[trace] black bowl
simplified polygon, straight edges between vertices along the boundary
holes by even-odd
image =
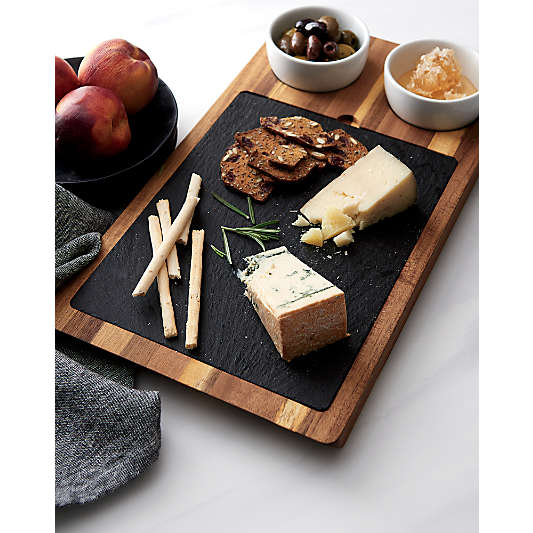
[[[126,204],[167,158],[176,146],[178,109],[173,94],[165,83],[160,78],[158,89],[153,99],[146,108],[128,119],[132,135],[130,144],[125,151],[115,156],[92,162],[76,162],[57,153],[55,166],[56,182],[83,198],[94,204],[104,206],[121,206]],[[77,71],[82,59],[82,57],[65,59]]]

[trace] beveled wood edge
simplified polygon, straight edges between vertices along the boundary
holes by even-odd
[[[136,343],[144,354],[150,354],[148,360],[140,364],[190,387],[208,394],[318,442],[340,446],[344,444],[380,371],[383,366],[432,267],[477,177],[477,133],[473,152],[474,167],[470,168],[461,160],[421,235],[368,336],[331,405],[326,411],[317,411],[210,366],[186,355],[107,323],[71,307],[70,300],[163,185],[171,176],[227,106],[242,89],[236,84],[249,67],[264,50],[262,46],[249,63],[212,106],[104,235],[102,241],[102,250],[95,262],[64,286],[56,295],[56,329],[77,337],[96,346],[100,344],[99,335],[124,347],[110,350],[108,344],[104,349],[135,362],[142,355],[134,350]],[[157,352],[176,359],[172,372],[165,371],[152,361],[152,354]],[[224,381],[224,387],[207,388],[204,374],[210,378],[209,384]],[[271,408],[266,408],[266,398],[278,407],[274,416]],[[255,406],[251,400],[258,396],[263,398]],[[465,142],[462,137],[458,151]],[[121,352],[128,349],[130,357]],[[353,381],[355,376],[359,376],[355,385]],[[418,273],[413,280],[412,272]],[[440,227],[441,233],[434,231]]]

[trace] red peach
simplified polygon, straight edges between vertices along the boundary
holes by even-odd
[[[158,81],[157,70],[146,53],[141,49],[122,39],[112,39],[100,44],[85,56],[80,65],[78,74],[82,85],[94,85],[107,88],[115,92],[123,102],[129,115],[136,113],[145,107],[153,99],[158,87]]]
[[[56,56],[55,59],[55,104],[57,104],[66,94],[80,86],[79,80],[74,70],[68,62],[63,59]]]
[[[114,155],[126,149],[131,139],[131,133],[125,108],[122,102],[112,91],[101,87],[90,86],[78,88],[68,93],[57,105],[55,122],[56,134],[56,148],[70,156],[95,158]]]

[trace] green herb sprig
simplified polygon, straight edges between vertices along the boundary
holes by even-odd
[[[250,216],[248,215],[240,209],[229,202],[220,196],[215,193],[211,192],[212,196],[218,201],[222,204],[230,209],[236,213],[244,217],[245,219],[250,220]]]
[[[213,251],[219,256],[223,258],[227,257],[226,256],[226,254],[217,248],[212,244],[210,245]]]
[[[226,258],[229,263],[233,264],[227,236],[227,232],[233,233],[250,238],[259,244],[262,250],[266,251],[264,243],[270,240],[279,240],[280,229],[271,227],[279,224],[279,220],[272,220],[256,224],[255,214],[251,197],[247,197],[249,215],[223,198],[215,193],[211,193],[214,198],[229,209],[251,221],[252,225],[247,227],[239,227],[235,228],[226,226],[221,226],[224,248],[223,252],[211,244],[212,250],[220,257]]]
[[[254,226],[256,224],[255,215],[253,207],[252,200],[250,196],[247,196],[248,206],[249,214],[251,222]]]
[[[227,229],[225,227],[221,227],[223,239],[224,247],[224,249],[227,261],[231,264],[232,264],[232,260],[228,241],[225,229]]]
[[[234,228],[223,226],[221,228],[224,234],[227,231],[251,238],[259,244],[264,252],[266,249],[263,243],[270,240],[279,240],[280,229],[273,229],[268,227],[279,223],[278,219],[265,222],[247,227]]]

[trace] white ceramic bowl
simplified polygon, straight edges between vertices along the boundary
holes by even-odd
[[[271,68],[276,76],[283,82],[295,88],[313,92],[324,92],[336,90],[347,86],[357,79],[361,73],[367,61],[370,38],[366,24],[360,19],[343,11],[326,6],[309,6],[295,8],[281,14],[271,23],[266,38],[266,49]],[[340,29],[353,31],[359,39],[360,47],[356,53],[344,59],[330,62],[314,62],[297,59],[285,53],[279,49],[276,43],[285,31],[294,26],[297,21],[303,18],[318,18],[325,15],[332,16],[337,19]]]
[[[462,73],[479,89],[479,59],[476,51],[445,40],[419,40],[402,44],[390,52],[386,59],[384,67],[384,82],[386,95],[393,111],[402,119],[416,126],[432,130],[451,130],[460,128],[472,122],[479,116],[479,91],[472,95],[454,100],[436,100],[417,95],[404,88],[396,81],[399,77],[415,67],[418,60],[422,54],[430,52],[434,47],[447,48],[453,49],[462,68]]]

